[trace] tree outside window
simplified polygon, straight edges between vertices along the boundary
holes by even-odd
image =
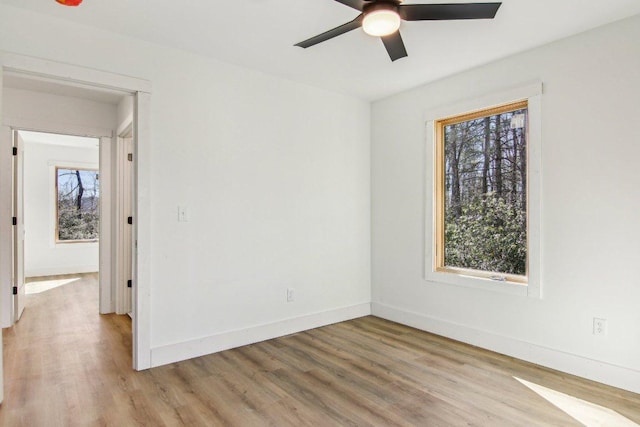
[[[527,266],[527,101],[517,103],[441,120],[436,123],[437,152],[436,215],[436,271],[454,272],[517,282],[526,282]]]
[[[56,241],[63,242],[96,241],[99,237],[99,204],[100,200],[99,183],[99,175],[97,170],[85,169],[77,169],[56,167],[57,219]]]

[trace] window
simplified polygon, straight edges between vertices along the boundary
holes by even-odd
[[[56,242],[61,243],[86,242],[99,240],[99,204],[100,200],[98,171],[94,169],[85,169],[56,167],[56,193],[57,197],[56,212]]]
[[[437,271],[448,272],[515,282],[526,283],[527,275],[527,100],[515,103],[440,120],[435,123],[436,139],[436,255],[435,265]]]
[[[426,123],[427,162],[425,212],[425,279],[434,286],[453,285],[537,298],[542,298],[540,270],[540,188],[542,83],[537,82],[453,104],[444,104],[427,112]]]

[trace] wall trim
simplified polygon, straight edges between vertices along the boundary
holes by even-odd
[[[82,273],[94,273],[99,271],[98,265],[96,264],[94,265],[64,266],[65,267],[52,267],[36,268],[28,270],[25,270],[25,276],[26,278],[47,276],[64,275]]]
[[[630,391],[636,393],[640,393],[640,370],[616,365],[532,343],[482,330],[384,304],[372,302],[372,315],[469,344],[560,371]]]
[[[234,348],[283,336],[307,330],[366,316],[371,314],[371,303],[364,303],[331,310],[324,311],[250,327],[221,333],[188,341],[151,348],[151,366],[155,367]]]
[[[56,61],[23,55],[4,51],[0,51],[0,61],[5,71],[16,72],[30,75],[35,78],[50,81],[63,81],[72,86],[87,87],[91,89],[101,88],[105,90],[126,91],[133,93],[140,91],[150,93],[152,88],[150,81],[130,76],[85,67],[81,67]]]

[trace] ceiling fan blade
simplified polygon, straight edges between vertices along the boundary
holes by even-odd
[[[353,8],[357,10],[362,11],[366,2],[363,0],[334,0],[345,5]]]
[[[472,19],[491,19],[495,17],[498,9],[502,3],[498,2],[496,3],[471,3],[449,4],[418,4],[400,5],[398,12],[401,18],[407,21],[432,20],[449,20]]]
[[[295,45],[300,47],[307,48],[330,39],[348,32],[360,27],[362,23],[363,13],[356,18],[352,21],[349,22],[316,36],[310,38]]]
[[[399,31],[396,32],[387,36],[381,37],[383,43],[392,61],[408,56],[407,52],[404,45],[402,38]]]

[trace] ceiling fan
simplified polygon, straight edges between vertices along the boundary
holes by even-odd
[[[334,0],[338,2],[363,12],[353,20],[349,22],[301,42],[295,45],[303,48],[307,48],[353,30],[361,26],[368,35],[381,37],[383,43],[392,61],[405,57],[407,53],[399,29],[401,20],[410,21],[433,20],[489,19],[494,18],[501,3],[463,3],[441,4],[401,4],[401,0]]]

